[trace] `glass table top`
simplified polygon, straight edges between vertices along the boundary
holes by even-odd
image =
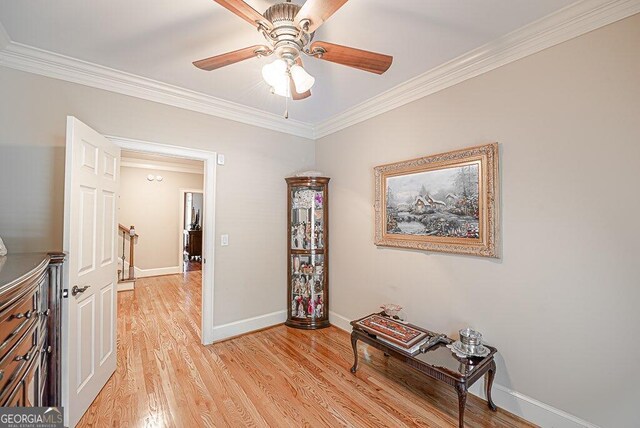
[[[455,355],[450,349],[446,347],[446,344],[441,343],[424,352],[413,355],[412,358],[437,368],[443,368],[455,373],[458,373],[464,376],[470,375],[486,357],[478,358],[461,358]]]

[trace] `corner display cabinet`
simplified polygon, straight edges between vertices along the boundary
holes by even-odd
[[[330,179],[325,177],[291,177],[286,179],[288,186],[288,285],[287,292],[288,314],[286,326],[305,329],[317,329],[329,326],[328,265],[328,183]]]

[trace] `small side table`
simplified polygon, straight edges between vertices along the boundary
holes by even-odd
[[[418,353],[413,355],[378,339],[375,335],[364,330],[356,324],[360,319],[351,322],[352,327],[351,340],[354,356],[354,364],[350,372],[355,373],[358,367],[358,356],[357,345],[358,339],[382,351],[384,355],[394,357],[420,372],[432,378],[443,382],[454,387],[457,391],[459,407],[459,428],[464,427],[464,413],[468,388],[483,376],[487,375],[486,392],[488,406],[493,411],[498,410],[491,398],[491,391],[496,369],[494,358],[497,348],[485,345],[491,352],[485,357],[459,358],[448,349],[445,343],[436,344],[425,352]],[[436,334],[416,325],[406,324],[411,327],[426,332],[430,335]],[[450,344],[454,341],[450,339]]]

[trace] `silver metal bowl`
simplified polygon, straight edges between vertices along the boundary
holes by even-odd
[[[472,329],[468,327],[464,329],[459,330],[460,339],[461,343],[467,347],[475,348],[478,346],[482,345],[482,334],[479,332]]]

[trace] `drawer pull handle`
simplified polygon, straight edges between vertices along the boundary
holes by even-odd
[[[14,360],[17,361],[23,361],[21,360],[29,361],[31,359],[31,355],[30,352],[22,356],[16,356]]]
[[[14,316],[15,319],[20,319],[24,318],[29,319],[31,318],[32,314],[31,310],[28,310],[28,311],[23,314],[24,313],[20,313]]]

